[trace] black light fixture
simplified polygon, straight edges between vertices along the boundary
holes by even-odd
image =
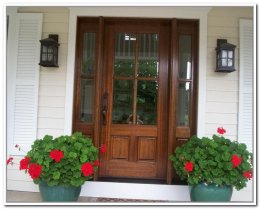
[[[60,44],[58,42],[58,35],[54,34],[50,34],[48,38],[40,40],[41,44],[40,62],[39,65],[46,67],[58,67],[58,48]]]
[[[227,72],[227,73],[235,71],[235,49],[236,46],[228,43],[226,39],[217,39],[216,58],[216,72]]]

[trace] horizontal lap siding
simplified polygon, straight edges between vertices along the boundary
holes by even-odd
[[[216,133],[217,127],[222,126],[227,130],[226,136],[233,140],[237,140],[238,126],[238,110],[239,78],[239,18],[253,18],[253,9],[248,7],[214,7],[208,14],[208,36],[207,55],[206,92],[206,127],[205,131],[207,136],[211,136],[212,134]],[[228,43],[236,45],[235,54],[235,68],[237,71],[230,73],[219,73],[215,72],[216,64],[216,53],[215,51],[217,39],[227,39]]]
[[[36,12],[43,13],[43,17],[42,38],[47,38],[49,34],[58,34],[60,46],[59,47],[59,68],[51,68],[41,67],[40,74],[39,98],[38,111],[38,122],[37,137],[41,138],[47,134],[55,136],[63,135],[64,131],[64,124],[65,102],[66,74],[67,66],[66,68],[67,58],[68,32],[68,26],[69,12],[67,8],[57,7],[56,8],[52,7],[22,7],[24,8],[19,8],[18,12],[24,13],[31,12]]]

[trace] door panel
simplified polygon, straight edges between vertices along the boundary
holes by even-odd
[[[160,23],[150,23],[148,27],[146,23],[135,24],[135,23],[122,24],[118,21],[105,25],[105,56],[107,72],[104,81],[105,85],[104,92],[108,92],[108,110],[106,117],[106,121],[102,127],[103,141],[108,147],[107,153],[102,157],[101,162],[100,176],[106,177],[146,178],[151,179],[166,179],[166,173],[167,151],[166,147],[167,119],[165,119],[167,107],[167,85],[168,63],[168,28],[166,24]]]

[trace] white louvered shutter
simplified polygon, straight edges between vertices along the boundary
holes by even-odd
[[[239,71],[240,69],[239,76],[239,110],[238,141],[246,144],[249,150],[252,151],[253,139],[253,98],[254,100],[253,93],[253,63],[254,47],[253,43],[254,41],[253,24],[253,20],[242,20],[241,18],[240,23],[240,66]]]
[[[12,21],[15,25],[15,31],[8,31],[16,34],[12,36],[14,40],[7,40],[9,45],[13,41],[13,49],[7,48],[13,51],[13,54],[8,53],[8,56],[14,56],[12,57],[7,57],[7,70],[13,71],[11,75],[9,72],[8,82],[15,82],[8,85],[13,85],[9,92],[12,96],[11,103],[9,100],[10,108],[9,112],[13,114],[9,114],[10,118],[7,119],[10,120],[8,130],[8,141],[9,147],[11,146],[10,154],[24,154],[15,149],[14,148],[15,144],[20,144],[24,151],[28,151],[32,143],[36,139],[37,133],[37,120],[38,100],[39,78],[39,70],[40,44],[39,40],[41,39],[42,23],[42,14],[25,14],[21,13],[16,15],[16,21]]]

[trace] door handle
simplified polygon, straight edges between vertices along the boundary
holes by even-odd
[[[103,125],[106,125],[107,121],[107,117],[108,103],[108,94],[106,91],[103,95],[102,100],[102,121]]]

